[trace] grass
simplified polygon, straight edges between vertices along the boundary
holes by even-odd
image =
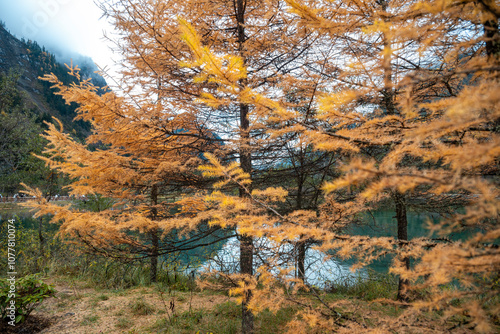
[[[172,290],[162,296],[167,307],[163,307],[158,285],[141,286],[117,290],[104,293],[98,289],[86,287],[85,282],[60,279],[58,284],[66,284],[60,291],[70,291],[69,284],[80,288],[80,298],[67,297],[61,300],[53,300],[52,304],[45,304],[40,314],[51,316],[75,312],[74,320],[70,325],[75,329],[72,333],[82,334],[89,332],[89,328],[106,325],[105,333],[170,333],[174,334],[195,333],[241,333],[241,305],[237,304],[234,298],[222,294],[218,291],[206,290],[202,292],[188,292]],[[376,293],[367,290],[376,286],[376,280],[369,283],[343,290],[339,287],[335,292],[322,291],[318,292],[324,302],[335,307],[339,313],[357,323],[362,323],[370,329],[379,326],[381,322],[396,319],[406,311],[403,307],[389,303],[381,303],[372,299]],[[276,334],[286,332],[287,324],[298,317],[298,312],[304,309],[301,305],[289,303],[275,313],[266,310],[255,316],[255,334]],[[419,316],[426,325],[430,323],[436,326],[436,331],[452,327],[458,323],[466,323],[467,318],[453,318],[448,320],[445,327],[435,311]],[[305,296],[302,302],[308,302],[313,307],[321,304],[316,300]],[[317,333],[305,326],[301,329],[301,333]],[[378,287],[375,291],[386,291],[385,288]],[[171,300],[175,305],[174,309],[169,308]],[[47,332],[53,334],[58,332]],[[346,317],[343,321],[348,321]]]
[[[231,334],[240,332],[241,324],[241,306],[233,301],[228,301],[216,305],[212,310],[202,309],[188,311],[177,314],[170,318],[166,317],[157,320],[148,330],[160,333],[166,332],[171,333],[224,333]],[[285,326],[294,316],[297,309],[290,307],[279,310],[276,315],[266,310],[258,315],[255,320],[257,332],[263,334],[273,334],[282,332]]]
[[[238,333],[240,326],[240,319],[239,315],[241,308],[237,305],[233,303],[224,303],[226,304],[217,305],[214,310],[197,309],[176,314],[170,318],[166,317],[157,320],[155,324],[148,329],[157,332],[180,333],[228,333],[226,334]]]
[[[140,298],[132,302],[128,305],[132,313],[133,314],[138,316],[143,315],[150,315],[155,313],[155,308],[146,302],[143,298]]]
[[[225,292],[212,290],[199,291],[192,279],[181,273],[170,270],[160,269],[158,273],[159,282],[154,284],[149,281],[149,268],[147,263],[124,263],[95,256],[78,253],[76,249],[53,238],[55,231],[46,231],[47,244],[45,250],[49,256],[45,256],[43,261],[39,261],[39,250],[36,232],[25,228],[17,240],[19,249],[23,250],[18,259],[20,271],[33,272],[39,271],[60,287],[58,298],[40,308],[40,315],[61,318],[64,314],[77,313],[73,318],[63,318],[72,326],[71,333],[88,333],[90,327],[105,324],[109,326],[104,332],[113,333],[239,333],[241,329],[241,306]],[[360,276],[331,282],[326,290],[318,292],[325,303],[336,304],[335,308],[343,315],[347,315],[371,328],[380,324],[380,319],[397,319],[405,310],[395,305],[376,302],[377,299],[394,300],[397,292],[397,276],[369,272],[367,276]],[[285,332],[287,323],[294,319],[304,307],[289,303],[275,314],[266,310],[258,314],[255,319],[256,334],[275,334]],[[424,316],[426,321],[440,325],[438,313],[434,312]],[[310,297],[304,297],[303,301],[315,307],[322,303]],[[459,322],[465,323],[468,318],[456,318],[448,328]],[[500,297],[489,302],[494,309],[500,302]],[[5,256],[0,259],[0,267],[5,260]],[[304,333],[308,332],[307,328],[303,328]]]
[[[293,307],[286,307],[281,309],[275,314],[274,314],[267,310],[263,312],[257,317],[256,321],[256,325],[259,329],[259,333],[264,334],[273,334],[283,332],[286,325],[289,322],[294,318],[299,308]]]
[[[119,318],[116,323],[115,326],[116,328],[123,329],[127,329],[133,326],[133,323],[130,319],[126,318]]]
[[[330,283],[326,290],[328,292],[343,298],[346,297],[353,297],[369,301],[377,299],[395,299],[397,293],[398,279],[395,275],[389,274],[378,273],[372,270],[368,270],[366,275],[361,276],[361,275],[349,278],[342,278]]]
[[[81,323],[82,326],[88,326],[93,325],[97,323],[99,319],[99,316],[97,315],[89,315],[84,317]]]
[[[104,301],[109,299],[109,297],[107,295],[103,294],[100,295],[96,298],[101,301]]]

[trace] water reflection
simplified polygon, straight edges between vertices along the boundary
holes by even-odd
[[[309,248],[306,255],[305,266],[305,279],[308,284],[320,287],[328,287],[333,282],[340,282],[344,285],[348,285],[352,282],[358,282],[369,276],[369,270],[382,274],[388,273],[388,269],[392,261],[392,256],[387,255],[378,259],[366,267],[354,271],[350,269],[356,262],[355,258],[344,260],[330,256],[313,248]],[[364,217],[363,224],[350,226],[345,230],[345,234],[354,235],[362,235],[374,237],[397,237],[397,224],[394,211],[388,210],[378,210]],[[239,243],[237,239],[233,238],[223,245],[220,251],[215,254],[213,258],[204,262],[205,270],[216,270],[226,273],[237,273],[239,269]],[[443,218],[439,215],[430,213],[408,212],[408,239],[424,237],[437,237],[436,233],[432,236],[427,228],[428,222],[436,224]],[[282,256],[280,265],[284,267],[297,267],[295,260],[296,254],[293,245],[284,245],[278,250]],[[263,238],[255,240],[255,246],[262,254],[256,256],[254,262],[255,268],[263,264],[266,256],[265,250],[270,248],[270,241]],[[450,235],[450,239],[455,240],[468,238],[473,231],[464,231]],[[292,275],[297,276],[296,271]]]
[[[230,230],[220,230],[220,233],[213,234],[199,240],[199,247],[183,252],[168,255],[170,261],[166,257],[160,262],[171,264],[174,256],[177,264],[176,270],[185,271],[190,274],[207,270],[217,270],[224,273],[239,273],[239,240],[235,237],[225,239],[235,232]],[[386,256],[374,262],[367,267],[354,272],[349,269],[355,263],[356,259],[342,260],[325,254],[313,248],[308,248],[305,259],[305,279],[308,284],[320,287],[327,287],[333,282],[355,282],[367,276],[370,269],[380,273],[387,273],[392,257]],[[379,210],[364,218],[365,224],[349,226],[344,233],[352,235],[383,236],[397,237],[397,226],[394,212],[390,210]],[[296,258],[297,252],[293,244],[285,244],[275,248],[267,238],[260,238],[255,240],[256,254],[254,261],[255,269],[261,265],[278,252],[279,261],[269,267],[276,272],[278,267],[287,268],[297,268]],[[429,237],[429,233],[426,227],[428,221],[438,223],[442,217],[435,214],[429,214],[408,212],[408,238]],[[39,219],[32,218],[32,214],[26,210],[0,212],[0,217],[2,222],[17,216],[20,226],[28,229],[38,229]],[[471,235],[471,231],[452,234],[451,239],[463,239]],[[44,226],[44,230],[54,232],[59,227],[55,224],[48,224]],[[297,277],[296,269],[290,272],[289,276]],[[48,217],[42,220],[48,222]]]

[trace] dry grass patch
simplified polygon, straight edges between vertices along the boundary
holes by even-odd
[[[47,282],[54,284],[57,292],[56,298],[48,299],[33,314],[52,319],[52,325],[40,333],[47,334],[57,334],[72,333],[76,334],[107,333],[157,333],[151,328],[151,324],[159,323],[165,323],[169,316],[181,314],[186,312],[204,309],[213,309],[219,304],[226,302],[232,298],[219,294],[201,293],[192,294],[188,292],[171,291],[161,294],[156,286],[134,288],[123,290],[111,290],[93,289],[85,282],[59,277],[53,277]]]

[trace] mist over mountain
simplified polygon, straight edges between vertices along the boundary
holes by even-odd
[[[57,62],[63,65],[65,64],[69,65],[73,62],[73,65],[77,65],[81,70],[81,74],[83,79],[91,78],[93,84],[101,87],[106,86],[105,79],[99,74],[100,70],[99,69],[91,57],[79,54],[75,52],[67,51],[63,52],[55,53],[55,57]]]
[[[81,121],[73,122],[73,119],[76,115],[76,105],[67,105],[60,96],[54,95],[49,83],[40,80],[39,78],[46,74],[53,73],[57,75],[60,80],[67,84],[72,82],[76,82],[76,78],[69,76],[65,64],[73,60],[73,65],[79,66],[82,79],[91,78],[94,85],[101,87],[106,86],[106,82],[99,74],[95,73],[98,69],[90,57],[83,56],[76,53],[67,53],[68,59],[58,59],[55,55],[35,41],[18,39],[8,32],[4,25],[0,25],[0,74],[6,75],[10,73],[18,73],[17,87],[22,94],[24,103],[31,111],[45,120],[50,119],[54,116],[61,120],[67,129],[70,129],[73,135],[81,139],[85,138],[90,133],[90,124]]]
[[[103,38],[103,34],[112,34],[113,28],[102,16],[102,11],[93,0],[17,0],[15,1],[0,1],[0,21],[4,22],[12,35],[20,39],[36,41],[56,56],[58,61],[69,63],[70,58],[76,59],[79,54],[91,57],[101,67],[110,67],[114,65],[112,52]]]
[[[9,195],[17,194],[22,188],[19,183],[34,185],[43,189],[46,194],[60,193],[67,180],[64,176],[53,173],[45,166],[45,162],[37,158],[33,154],[41,155],[47,142],[40,134],[48,128],[47,122],[55,122],[54,117],[61,121],[64,127],[64,132],[68,133],[78,141],[83,142],[91,131],[90,123],[79,120],[75,121],[77,105],[73,103],[68,105],[60,96],[55,95],[50,83],[38,79],[47,74],[53,73],[65,84],[77,83],[78,79],[68,74],[68,68],[62,63],[67,61],[60,59],[46,48],[33,40],[18,39],[7,31],[4,24],[0,24],[0,194]],[[81,79],[91,78],[92,83],[101,88],[107,85],[105,80],[94,71],[98,70],[91,58],[72,53],[73,65],[79,65]]]

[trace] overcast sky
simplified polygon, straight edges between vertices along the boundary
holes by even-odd
[[[90,57],[101,67],[113,65],[112,58],[116,58],[108,48],[109,43],[103,39],[103,31],[112,32],[111,26],[102,18],[100,9],[95,5],[93,0],[0,0],[0,20],[5,22],[7,29],[18,38],[22,37],[36,41],[58,56],[72,52],[76,52]]]

